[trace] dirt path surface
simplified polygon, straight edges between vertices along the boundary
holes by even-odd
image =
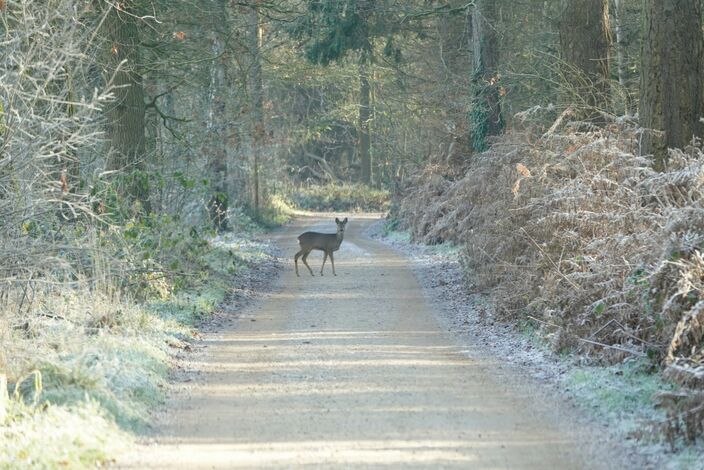
[[[334,278],[328,264],[323,278],[317,275],[323,253],[315,251],[308,260],[316,275],[313,279],[304,268],[296,278],[291,260],[269,293],[220,331],[204,336],[203,352],[196,354],[190,366],[198,371],[195,382],[181,385],[160,425],[153,444],[143,446],[117,463],[124,468],[213,469],[236,468],[380,468],[548,469],[611,468],[603,451],[589,447],[590,437],[576,433],[568,412],[547,401],[523,382],[493,373],[492,363],[456,346],[437,321],[405,259],[389,248],[362,235],[373,218],[351,217],[344,242],[335,257],[338,276]],[[273,235],[287,257],[292,258],[297,248],[296,235],[308,229],[335,232],[333,218],[307,217]]]

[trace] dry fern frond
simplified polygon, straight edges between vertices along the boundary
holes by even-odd
[[[464,263],[472,286],[482,291],[493,290],[497,310],[510,317],[526,313],[557,325],[574,336],[586,338],[613,319],[621,326],[599,340],[609,345],[622,343],[658,358],[665,358],[679,322],[691,318],[704,286],[704,270],[699,259],[704,243],[704,155],[695,148],[671,152],[669,170],[663,173],[653,171],[647,158],[637,155],[638,129],[625,120],[601,130],[565,123],[538,139],[522,133],[507,134],[483,154],[475,155],[461,180],[443,176],[453,174],[449,169],[433,166],[416,175],[401,203],[398,215],[418,240],[432,243],[452,241],[466,246]],[[610,360],[613,356],[597,344],[579,344],[579,349],[597,359]],[[679,338],[690,337],[682,331]]]
[[[668,418],[664,425],[664,434],[673,449],[674,449],[677,436],[683,435],[690,441],[694,441],[696,438],[704,433],[704,392],[700,391],[683,391],[679,392],[662,392],[656,397],[660,407],[666,410]]]

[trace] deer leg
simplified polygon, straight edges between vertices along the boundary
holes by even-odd
[[[326,260],[328,256],[328,255],[327,251],[324,251],[324,257],[320,272],[320,275],[323,276],[323,270]]]
[[[299,271],[298,270],[298,263],[297,265],[298,259],[302,254],[302,250],[298,252],[297,252],[294,257],[295,271],[297,276],[300,277]]]
[[[306,252],[302,257],[302,261],[307,268],[309,269],[311,276],[314,276],[314,274],[307,262],[307,258],[310,253],[311,252]]]
[[[331,251],[330,256],[331,263],[332,265],[333,275],[336,276],[335,268],[334,263],[333,253]]]

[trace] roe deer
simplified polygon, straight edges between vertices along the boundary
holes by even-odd
[[[335,234],[331,234],[314,232],[305,232],[298,237],[301,250],[295,254],[294,260],[296,273],[300,278],[298,267],[298,258],[302,256],[302,261],[309,270],[312,276],[314,276],[313,272],[306,260],[312,250],[320,250],[324,252],[324,257],[320,272],[321,277],[323,274],[323,270],[326,259],[329,255],[332,266],[333,275],[336,276],[334,263],[333,252],[338,250],[343,240],[345,227],[348,221],[347,216],[342,222],[336,217],[337,231]]]

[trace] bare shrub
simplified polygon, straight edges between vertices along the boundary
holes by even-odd
[[[101,142],[100,109],[110,96],[107,89],[101,91],[86,84],[90,79],[89,39],[95,28],[82,22],[82,12],[73,1],[62,0],[52,3],[52,9],[38,2],[22,1],[9,3],[2,17],[0,47],[4,51],[0,58],[0,186],[0,257],[3,261],[0,271],[0,299],[5,307],[12,305],[19,311],[27,311],[37,291],[66,282],[75,282],[82,271],[94,268],[93,252],[94,244],[89,243],[91,237],[82,222],[92,222],[95,216],[88,191],[79,191],[80,179],[79,156],[95,153]]]

